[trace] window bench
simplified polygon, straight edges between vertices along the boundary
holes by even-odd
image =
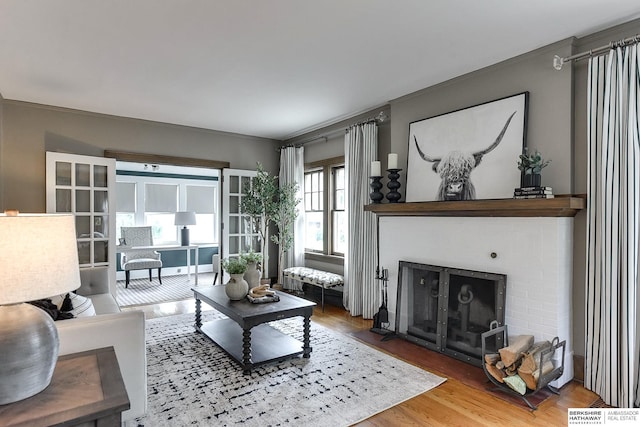
[[[322,291],[322,310],[324,313],[324,290],[330,288],[344,284],[343,276],[338,274],[305,267],[290,267],[283,270],[284,277],[312,285],[321,287]]]

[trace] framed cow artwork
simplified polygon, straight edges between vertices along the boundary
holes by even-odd
[[[517,167],[517,160],[526,145],[528,91],[515,95],[437,116],[410,123],[406,193],[405,202],[512,198],[514,189],[520,186],[521,173]]]

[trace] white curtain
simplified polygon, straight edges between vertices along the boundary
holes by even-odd
[[[586,337],[584,386],[596,393],[608,404],[618,407],[639,407],[640,401],[638,389],[640,356],[638,274],[638,259],[640,199],[640,187],[639,106],[638,91],[640,84],[638,57],[638,45],[614,48],[605,56],[591,58],[589,65],[588,98],[588,134],[587,243],[585,331]]]
[[[305,265],[304,250],[305,252],[304,229],[304,206],[302,201],[304,200],[304,147],[287,147],[280,150],[280,167],[279,180],[280,184],[298,183],[298,191],[296,197],[301,201],[298,205],[298,215],[293,227],[294,240],[292,249],[285,254],[283,269],[288,267]],[[283,285],[285,289],[298,290],[302,290],[302,283],[288,279],[284,279]]]
[[[343,304],[352,316],[362,316],[367,319],[371,319],[376,310],[377,296],[375,278],[377,243],[377,231],[375,215],[371,212],[364,212],[364,206],[369,203],[369,176],[372,161],[377,160],[378,142],[378,129],[375,122],[352,126],[347,131],[345,142],[346,208],[348,220],[348,248],[345,257],[345,282],[343,296]]]

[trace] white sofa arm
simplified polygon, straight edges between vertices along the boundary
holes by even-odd
[[[145,333],[145,320],[143,311],[128,311],[125,312],[70,319],[55,322],[58,330],[60,342],[60,355],[73,353],[110,346],[114,347],[131,406],[129,410],[123,412],[122,416],[123,422],[145,415],[147,408],[147,371]]]

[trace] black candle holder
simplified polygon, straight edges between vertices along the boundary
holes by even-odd
[[[399,172],[403,169],[387,169],[389,181],[387,184],[387,188],[391,191],[389,191],[386,196],[387,200],[391,203],[396,203],[401,199],[401,194],[397,190],[402,186],[398,181],[400,176]]]
[[[373,203],[379,203],[383,200],[384,196],[380,191],[383,186],[380,181],[383,176],[371,176],[370,178],[372,181],[370,185],[372,192],[370,193],[370,197]]]

